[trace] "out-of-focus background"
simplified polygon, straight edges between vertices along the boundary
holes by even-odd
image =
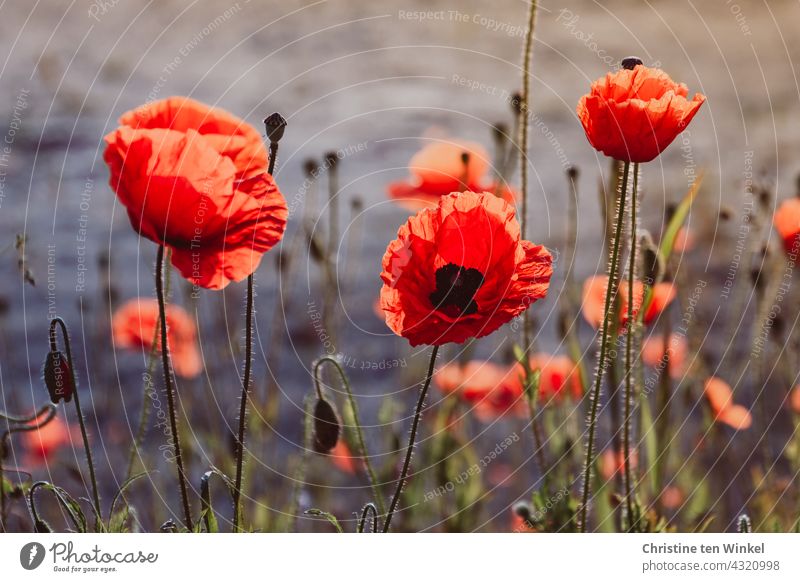
[[[340,294],[337,351],[356,363],[349,370],[377,461],[387,461],[380,414],[404,419],[427,357],[393,336],[374,312],[381,255],[409,213],[387,199],[386,184],[407,177],[407,162],[431,134],[474,140],[492,150],[492,124],[512,121],[510,97],[520,87],[520,61],[527,5],[523,1],[284,1],[77,0],[70,2],[4,2],[0,13],[0,409],[28,411],[46,399],[40,376],[49,315],[60,314],[69,323],[107,498],[121,479],[138,416],[145,354],[114,350],[109,337],[109,314],[122,300],[153,295],[154,244],[136,236],[108,184],[102,140],[125,110],[172,95],[186,95],[229,110],[260,128],[263,116],[277,110],[289,120],[275,175],[290,207],[290,227],[281,249],[285,254],[304,216],[315,232],[326,232],[327,176],[304,186],[303,162],[329,151],[341,151],[339,203],[343,237],[337,253]],[[798,78],[800,3],[787,0],[601,2],[571,0],[541,3],[536,31],[532,89],[530,238],[559,252],[565,245],[568,196],[564,170],[572,164],[580,169],[576,279],[604,270],[597,183],[609,166],[588,144],[574,112],[591,81],[616,68],[620,58],[634,54],[709,97],[693,124],[659,159],[643,168],[643,225],[659,236],[667,203],[679,201],[702,168],[706,182],[689,223],[700,244],[688,261],[706,280],[729,271],[739,224],[717,222],[720,207],[742,213],[745,187],[762,175],[779,199],[793,195],[798,169],[800,93]],[[273,373],[281,389],[281,412],[267,439],[254,441],[249,467],[261,511],[285,512],[287,493],[270,504],[263,495],[291,477],[290,455],[300,455],[304,398],[310,391],[309,363],[324,351],[309,314],[322,303],[319,267],[302,246],[288,280],[275,270],[276,250],[266,256],[258,273],[256,388],[262,394]],[[196,310],[207,374],[178,386],[182,401],[202,421],[201,434],[187,434],[194,484],[208,465],[226,463],[238,406],[244,288],[236,284],[219,293],[205,292],[195,305],[176,281],[172,299]],[[322,461],[317,463],[301,493],[304,506],[323,503],[349,517],[367,497],[363,479],[329,473]],[[492,477],[485,509],[472,528],[506,530],[509,505],[529,491],[530,480]],[[551,298],[534,309],[542,348],[557,351],[554,322],[564,269],[557,269]],[[170,517],[159,496],[172,500],[172,467],[153,462],[158,471],[140,493],[158,508],[146,521]],[[528,448],[519,447],[494,470],[526,477],[534,472]],[[523,425],[503,423],[477,429],[487,449],[513,430],[528,437]],[[483,356],[508,351],[506,331],[477,343]],[[14,235],[25,235],[24,258],[36,286],[21,277]],[[56,474],[82,460],[76,443],[75,454],[39,471]],[[720,307],[716,292],[698,307],[708,315]],[[705,339],[712,354],[724,352],[727,340]],[[276,325],[279,352],[267,356]],[[156,451],[161,436],[151,431],[147,446]],[[390,394],[399,412],[380,410]],[[110,293],[101,265],[109,257]],[[406,436],[399,419],[395,433],[401,442]],[[384,370],[362,370],[382,361]]]

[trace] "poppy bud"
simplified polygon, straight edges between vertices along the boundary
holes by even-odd
[[[643,65],[643,61],[639,58],[634,56],[630,56],[625,58],[621,60],[621,67],[624,69],[632,70],[639,65]]]
[[[51,402],[57,405],[62,398],[66,402],[70,402],[74,391],[71,372],[66,356],[61,351],[50,351],[47,356],[44,366],[44,381],[50,395]]]
[[[324,156],[326,164],[329,168],[334,168],[338,161],[338,156],[336,151],[328,151]]]
[[[733,215],[733,212],[731,208],[726,206],[722,206],[719,211],[719,216],[720,220],[725,221],[730,221]]]
[[[664,272],[664,268],[663,259],[658,249],[652,239],[649,233],[646,232],[641,238],[640,243],[642,250],[642,269],[644,281],[650,285],[655,285],[663,278]]]
[[[268,140],[272,143],[276,143],[280,141],[283,136],[287,122],[283,116],[276,112],[264,119],[264,123],[266,127]]]
[[[313,411],[313,438],[315,451],[322,453],[327,453],[335,447],[339,439],[341,428],[338,416],[332,404],[323,398],[318,398]]]
[[[317,171],[318,165],[314,159],[310,158],[304,162],[303,167],[305,174],[309,177],[313,177],[313,174]]]
[[[575,166],[571,165],[566,169],[567,177],[571,180],[575,180],[578,178],[579,174],[579,169]]]

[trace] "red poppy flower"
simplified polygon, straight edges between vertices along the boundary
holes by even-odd
[[[539,397],[544,404],[555,400],[560,401],[566,398],[580,399],[583,393],[582,385],[579,371],[574,362],[568,356],[555,356],[544,353],[533,354],[530,360],[531,370],[540,370]],[[518,365],[518,369],[522,374],[522,367]]]
[[[638,65],[631,70],[624,68],[599,79],[592,84],[590,93],[581,98],[577,107],[577,113],[591,145],[608,156],[621,161],[638,162],[649,162],[659,155],[689,123],[707,97],[698,93],[691,100],[687,100],[688,92],[686,85],[675,82],[661,70]]]
[[[608,275],[598,275],[589,278],[584,282],[583,293],[582,312],[586,321],[596,329],[602,324],[606,291],[608,287]],[[658,283],[653,288],[652,300],[643,318],[644,324],[649,324],[654,320],[666,309],[676,296],[676,291],[673,283]],[[620,332],[627,323],[628,299],[628,293],[627,282],[622,282],[618,288],[620,307]],[[634,281],[634,294],[633,313],[636,318],[641,307],[644,295],[644,286],[642,282]]]
[[[75,429],[70,427],[59,416],[55,416],[45,425],[37,429],[23,433],[23,440],[28,453],[27,462],[32,465],[38,465],[48,460],[61,448],[72,443],[73,437],[80,438]]]
[[[149,352],[158,327],[159,311],[157,299],[138,298],[128,301],[114,313],[112,320],[112,333],[115,344],[120,347],[130,349],[144,349]],[[187,312],[178,305],[171,304],[166,307],[168,331],[168,342],[174,370],[177,375],[188,378],[198,375],[203,370],[203,363],[197,345],[197,332],[195,322]],[[160,348],[160,335],[156,340]]]
[[[664,508],[672,510],[680,508],[683,504],[686,497],[682,490],[678,487],[673,485],[669,485],[664,488],[659,497],[659,500]]]
[[[786,253],[797,255],[800,250],[800,196],[787,200],[780,204],[774,215],[773,220],[774,225],[782,239]]]
[[[471,337],[482,337],[491,333],[546,295],[552,273],[552,257],[545,247],[520,239],[520,228],[511,205],[489,193],[463,192],[441,197],[437,208],[422,210],[398,230],[398,238],[390,243],[383,258],[381,307],[393,332],[409,340],[412,346],[423,344],[439,345],[451,342],[460,343]]]
[[[724,423],[737,430],[743,430],[749,428],[752,423],[752,418],[750,413],[745,407],[733,403],[733,396],[731,388],[726,382],[719,378],[715,377],[711,377],[705,382],[704,389],[704,393],[715,416],[715,421]]]
[[[524,414],[525,408],[521,383],[516,379],[512,370],[487,361],[474,360],[462,365],[458,363],[450,363],[437,370],[434,380],[438,388],[445,394],[454,394],[473,407],[479,419],[487,421],[510,412]]]
[[[415,212],[424,208],[436,208],[441,196],[456,192],[470,191],[479,192],[485,191],[496,193],[502,198],[513,204],[518,194],[507,184],[500,185],[495,182],[486,185],[481,181],[489,168],[489,155],[481,145],[473,142],[453,140],[455,141],[440,141],[429,144],[413,156],[409,164],[411,175],[408,181],[391,183],[388,188],[390,197],[401,205]],[[466,164],[463,162],[466,154]]]
[[[172,262],[182,275],[196,285],[212,289],[221,289],[232,281],[240,281],[255,271],[263,254],[279,241],[283,233],[287,217],[287,206],[272,177],[266,172],[267,154],[258,131],[242,120],[226,112],[183,97],[171,97],[128,112],[119,119],[120,127],[106,136],[105,160],[111,171],[110,183],[127,212],[133,228],[141,235],[155,242],[172,248]]]
[[[688,354],[688,343],[684,335],[672,334],[667,342],[662,335],[650,336],[645,339],[642,346],[642,361],[649,366],[660,369],[665,366],[663,364],[665,356],[669,355],[669,373],[672,378],[677,379],[682,377],[685,371],[686,361]]]

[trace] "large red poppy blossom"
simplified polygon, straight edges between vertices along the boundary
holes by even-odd
[[[398,238],[390,243],[383,258],[381,307],[393,332],[409,340],[412,346],[423,344],[439,345],[451,342],[460,343],[469,338],[488,335],[521,313],[537,300],[546,296],[552,272],[552,257],[544,247],[521,239],[519,226],[512,206],[490,193],[463,192],[442,196],[436,209],[423,209],[398,230]]]
[[[182,275],[196,285],[212,289],[222,289],[232,281],[240,281],[255,271],[263,254],[279,241],[284,231],[288,212],[286,204],[273,179],[267,172],[267,154],[258,131],[242,120],[220,109],[210,107],[185,97],[171,97],[125,113],[119,120],[120,126],[105,137],[106,147],[104,158],[111,171],[110,183],[127,212],[133,228],[141,235],[155,242],[172,248],[172,262]]]
[[[676,83],[663,71],[637,64],[632,70],[623,68],[594,82],[589,93],[581,98],[577,107],[577,113],[591,145],[608,156],[621,161],[638,162],[648,162],[658,156],[690,122],[707,98],[698,92],[691,100],[687,100],[688,88],[683,83]]]
[[[603,321],[605,297],[607,291],[609,278],[606,274],[589,277],[584,283],[582,301],[582,312],[585,320],[595,328],[599,328]],[[675,284],[664,282],[655,285],[652,289],[652,299],[643,318],[645,324],[651,323],[669,306],[676,296]],[[628,299],[628,293],[627,282],[623,282],[618,286],[619,308],[619,322],[620,332],[624,331],[624,327],[627,323]],[[640,281],[634,281],[633,316],[637,318],[644,296],[644,284]]]
[[[704,383],[704,392],[716,421],[723,423],[737,430],[743,430],[749,428],[752,424],[752,416],[748,409],[733,402],[733,392],[729,385],[722,379],[715,377],[711,377]]]
[[[780,204],[773,217],[773,223],[783,242],[785,250],[789,254],[795,254],[795,259],[800,251],[800,196],[787,200]]]
[[[521,384],[510,369],[487,361],[473,360],[463,365],[457,362],[448,364],[437,370],[433,380],[438,388],[447,395],[453,394],[474,408],[475,415],[481,420],[490,420],[509,413],[524,414],[526,410]]]
[[[495,182],[484,183],[484,177],[489,169],[489,154],[481,145],[473,142],[454,140],[434,142],[426,146],[414,155],[409,163],[410,178],[406,181],[391,183],[388,188],[389,196],[400,205],[414,211],[424,208],[436,208],[441,196],[455,192],[472,191],[476,192],[489,191],[512,203],[516,200],[517,194],[509,185]]]
[[[160,335],[156,337],[159,314],[158,302],[154,299],[139,298],[128,301],[115,312],[112,318],[112,333],[115,345],[122,348],[151,350],[154,337],[160,350]],[[187,312],[178,305],[171,304],[166,307],[166,315],[168,331],[168,345],[172,358],[173,369],[178,376],[189,378],[198,375],[204,367],[197,344],[197,332],[195,322]]]

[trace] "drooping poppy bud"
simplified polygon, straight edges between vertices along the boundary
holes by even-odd
[[[339,418],[333,405],[323,398],[318,398],[313,411],[313,436],[314,448],[316,452],[327,453],[331,451],[337,444],[341,430],[341,424]]]
[[[46,358],[43,371],[44,380],[53,404],[58,404],[62,399],[66,402],[70,402],[75,389],[72,379],[71,369],[65,355],[59,351],[50,351]]]

